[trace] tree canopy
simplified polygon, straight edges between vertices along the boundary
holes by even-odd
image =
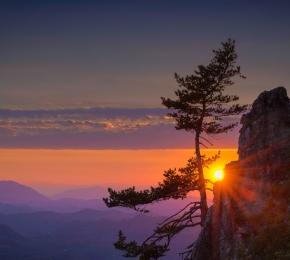
[[[199,225],[203,227],[208,210],[206,194],[206,190],[210,189],[211,183],[204,175],[204,168],[208,166],[218,158],[219,154],[209,158],[201,154],[201,146],[207,147],[211,144],[207,135],[226,133],[236,126],[237,122],[226,122],[223,118],[238,115],[246,110],[246,106],[236,103],[238,96],[224,93],[226,88],[234,84],[233,77],[238,76],[244,78],[239,67],[236,63],[237,57],[234,40],[230,39],[222,43],[221,48],[212,51],[214,55],[208,65],[199,65],[192,75],[188,75],[184,77],[174,74],[178,87],[175,93],[175,99],[162,97],[162,104],[170,110],[168,115],[176,120],[176,129],[188,131],[194,134],[194,150],[195,156],[189,159],[185,167],[178,169],[170,169],[164,172],[164,179],[155,187],[139,191],[132,187],[119,191],[108,188],[109,196],[103,200],[109,208],[119,206],[131,208],[138,211],[147,212],[143,205],[169,199],[185,199],[191,191],[198,191],[200,195],[200,201],[193,201],[158,225],[151,235],[140,245],[135,241],[128,242],[124,234],[120,231],[119,240],[115,243],[115,247],[125,252],[124,256],[131,257],[138,257],[143,260],[156,259],[164,255],[168,249],[172,238],[186,228],[192,228]],[[183,256],[188,257],[194,246],[193,242],[184,252]]]

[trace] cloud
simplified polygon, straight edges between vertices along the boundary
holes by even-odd
[[[174,121],[166,115],[167,110],[159,108],[81,108],[77,109],[34,110],[0,110],[0,147],[21,148],[60,148],[103,149],[119,149],[188,148],[192,148],[194,144],[192,134],[182,130],[177,132],[174,127]],[[223,136],[209,137],[215,147],[236,147],[237,141],[237,128],[234,132]]]
[[[173,120],[166,116],[164,109],[116,109],[94,108],[92,109],[71,109],[49,110],[0,110],[0,135],[16,136],[23,135],[43,135],[57,133],[65,133],[69,134],[74,133],[86,133],[109,132],[125,132],[136,131],[141,128],[167,124],[172,124]]]

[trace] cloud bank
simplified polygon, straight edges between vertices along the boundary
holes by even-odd
[[[111,132],[127,132],[136,131],[141,128],[159,125],[171,125],[174,123],[172,119],[165,115],[164,111],[160,109],[75,109],[67,109],[65,110],[34,110],[30,111],[20,110],[0,110],[0,131],[2,134],[10,136],[41,135],[64,133],[70,134],[75,133],[88,133]]]
[[[174,121],[166,115],[167,110],[159,108],[81,108],[77,109],[32,110],[12,110],[4,109],[0,110],[0,147],[38,148],[67,148],[110,149],[175,148],[188,148],[193,146],[193,138],[190,134],[183,131],[176,131],[174,128]],[[234,134],[232,138],[223,139],[223,147],[235,147]],[[221,144],[221,140],[212,140],[216,145]]]

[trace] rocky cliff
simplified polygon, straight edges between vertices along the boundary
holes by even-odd
[[[239,161],[229,163],[225,169],[225,179],[214,186],[214,205],[209,209],[206,225],[199,237],[191,259],[214,260],[220,259],[224,260],[231,259],[290,259],[290,102],[285,88],[279,87],[270,91],[266,91],[260,94],[253,104],[250,112],[244,115],[241,120],[242,127],[240,131],[239,146]]]

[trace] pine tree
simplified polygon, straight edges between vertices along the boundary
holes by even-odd
[[[203,226],[205,222],[206,215],[208,210],[206,192],[211,182],[204,177],[204,168],[208,166],[219,157],[219,154],[209,158],[202,155],[200,149],[201,145],[206,146],[205,142],[211,144],[206,135],[226,133],[235,127],[237,123],[226,123],[224,117],[240,115],[247,107],[237,104],[238,96],[224,94],[226,88],[234,84],[233,77],[238,76],[244,78],[240,71],[240,66],[236,66],[237,55],[235,48],[235,41],[230,39],[225,42],[223,42],[221,48],[213,51],[214,55],[207,66],[199,65],[192,75],[188,75],[184,77],[174,74],[179,88],[175,91],[176,100],[162,97],[162,104],[172,111],[168,114],[176,120],[176,129],[181,130],[185,130],[193,133],[195,146],[195,156],[189,159],[187,164],[184,168],[176,169],[170,169],[164,172],[164,180],[156,186],[149,189],[138,191],[133,187],[124,190],[118,191],[109,188],[109,197],[103,200],[109,208],[119,206],[131,208],[138,211],[147,212],[147,210],[140,205],[171,199],[182,199],[186,198],[189,192],[196,191],[200,192],[200,201],[190,203],[182,209],[162,222],[146,240],[140,245],[135,241],[127,242],[124,235],[120,230],[119,239],[115,244],[115,248],[125,251],[125,256],[130,257],[138,257],[143,260],[156,259],[162,256],[169,250],[169,246],[172,238],[186,228],[194,227],[198,225]],[[190,253],[194,244],[193,242],[185,251],[185,256]]]
[[[174,111],[168,115],[176,119],[176,129],[182,129],[194,133],[195,139],[195,152],[198,168],[200,187],[201,209],[202,222],[203,224],[208,210],[206,195],[206,184],[204,178],[203,168],[200,151],[201,139],[205,142],[209,142],[207,138],[203,135],[219,134],[227,132],[235,127],[236,123],[225,124],[224,117],[237,115],[245,111],[246,107],[238,104],[231,104],[239,99],[237,95],[230,95],[224,94],[225,88],[234,84],[232,79],[235,75],[244,78],[240,71],[240,66],[236,65],[237,54],[235,50],[235,41],[228,39],[228,41],[222,43],[222,48],[213,51],[214,57],[207,66],[199,65],[193,75],[188,75],[184,77],[174,74],[179,88],[175,91],[176,100],[162,97],[162,103],[168,108]]]

